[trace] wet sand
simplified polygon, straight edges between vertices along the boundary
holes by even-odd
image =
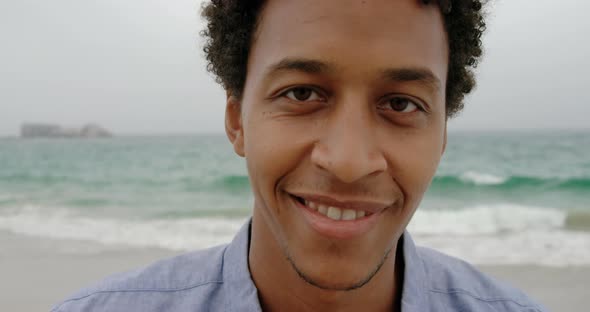
[[[82,242],[68,242],[40,239],[0,232],[0,275],[2,279],[0,286],[0,311],[49,311],[52,305],[60,301],[81,287],[86,286],[110,274],[130,270],[179,253],[167,250],[155,249],[135,249],[105,250],[100,246]],[[547,307],[550,311],[565,312],[583,311],[587,308],[583,301],[590,293],[590,267],[555,268],[518,265],[520,266],[480,266],[482,270],[523,290]]]

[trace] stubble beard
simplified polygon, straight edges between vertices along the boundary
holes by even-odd
[[[336,291],[352,291],[360,288],[364,286],[371,281],[374,276],[378,273],[389,257],[391,252],[397,244],[393,243],[384,253],[378,264],[363,278],[358,281],[347,286],[340,286],[342,287],[328,285],[320,282],[311,277],[301,270],[292,257],[289,251],[287,249],[285,253],[287,255],[286,259],[290,264],[299,277],[305,282],[310,285],[323,290]]]

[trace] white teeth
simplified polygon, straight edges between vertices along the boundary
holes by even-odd
[[[313,202],[309,201],[306,201],[306,205],[313,210],[317,210],[318,209],[317,205]]]
[[[350,221],[365,217],[367,215],[366,211],[349,209],[344,209],[340,208],[316,203],[308,200],[304,200],[306,206],[312,210],[324,215],[333,220],[339,221],[341,220],[346,221]]]
[[[341,209],[334,207],[329,207],[326,216],[334,220],[339,220],[341,219],[342,211]]]
[[[346,210],[343,210],[341,218],[343,219],[341,220],[352,220],[356,219],[356,211],[354,210],[348,209],[344,209]]]

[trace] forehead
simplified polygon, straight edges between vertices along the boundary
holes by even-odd
[[[361,67],[367,70],[395,67],[426,67],[438,74],[441,81],[445,81],[448,55],[447,39],[441,14],[437,5],[425,5],[418,0],[268,0],[262,11],[249,58],[249,68],[253,70],[275,63],[286,57],[305,58],[316,58],[345,67]]]

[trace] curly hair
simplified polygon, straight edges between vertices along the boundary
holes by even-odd
[[[206,39],[204,49],[207,61],[207,70],[216,76],[216,81],[222,85],[230,94],[241,97],[245,83],[248,58],[253,36],[257,26],[258,17],[265,0],[213,0],[203,7],[202,15],[207,21],[207,28],[200,33]],[[444,17],[445,28],[448,36],[449,54],[449,63],[446,90],[446,114],[449,118],[454,116],[463,109],[463,102],[465,95],[471,92],[475,86],[474,70],[477,66],[483,53],[481,38],[486,28],[483,9],[486,0],[420,0],[423,4],[437,3]]]

